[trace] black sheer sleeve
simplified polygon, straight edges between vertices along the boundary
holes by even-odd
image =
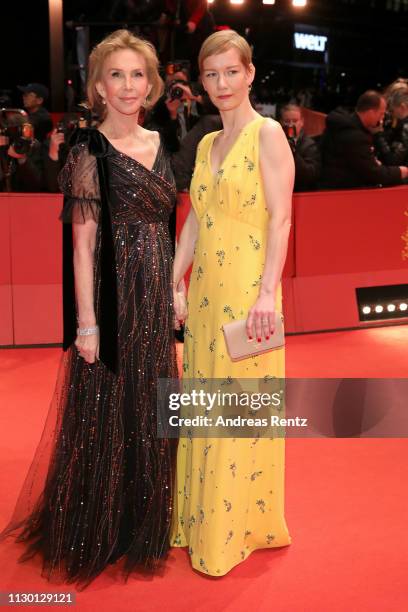
[[[69,153],[65,164],[58,176],[59,187],[64,195],[64,206],[60,218],[63,222],[70,223],[85,223],[88,219],[92,219],[98,222],[100,206],[100,192],[97,165],[95,156],[90,154],[86,143],[82,143],[73,146]]]

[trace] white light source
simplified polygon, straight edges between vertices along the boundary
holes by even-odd
[[[307,0],[292,0],[292,3],[294,7],[303,7],[307,5]]]
[[[213,4],[214,2],[214,0],[207,0],[208,5],[209,4]]]
[[[384,306],[378,305],[375,307],[375,312],[378,313],[379,313],[383,312],[384,308],[382,307]]]
[[[370,314],[371,310],[372,309],[368,306],[364,306],[362,309],[363,314]]]
[[[230,3],[236,5],[240,5],[244,3],[244,0],[230,0]]]
[[[262,0],[264,5],[273,5],[275,4],[275,0]]]
[[[397,309],[396,308],[395,304],[388,304],[387,307],[388,312],[393,312]]]
[[[404,302],[400,303],[399,307],[400,311],[406,311],[408,308],[408,304]]]

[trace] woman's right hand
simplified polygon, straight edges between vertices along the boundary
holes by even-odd
[[[99,357],[99,334],[91,334],[93,335],[83,336],[78,335],[74,343],[78,351],[80,357],[81,357],[88,363],[93,364]]]
[[[179,331],[184,323],[188,316],[187,302],[186,297],[185,290],[174,286],[173,289],[173,297],[174,319],[174,328]]]

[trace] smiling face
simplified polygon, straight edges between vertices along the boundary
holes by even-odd
[[[147,69],[145,58],[140,54],[130,49],[122,49],[111,53],[105,60],[103,65],[101,79],[96,83],[96,88],[100,96],[105,100],[107,112],[116,112],[126,115],[130,115],[137,114],[144,103],[152,88],[148,80]]]
[[[238,48],[232,47],[221,53],[209,56],[204,59],[202,65],[202,83],[212,102],[220,111],[227,111],[238,107],[249,95],[249,88],[254,78],[255,70],[252,62],[247,69],[243,64]]]

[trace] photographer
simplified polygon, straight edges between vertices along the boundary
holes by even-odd
[[[169,152],[173,153],[179,150],[180,142],[197,122],[200,116],[198,110],[198,104],[202,104],[202,96],[194,93],[188,77],[187,69],[180,64],[169,64],[166,68],[165,93],[161,100],[156,104],[154,110],[144,123],[147,129],[157,130],[161,133],[165,145]]]
[[[381,127],[374,137],[374,142],[378,158],[383,163],[387,165],[408,165],[408,86],[405,85],[394,91],[390,96],[388,100],[389,121],[383,130]]]
[[[281,109],[280,114],[280,122],[285,132],[293,154],[295,163],[295,181],[294,192],[307,191],[316,189],[321,171],[321,159],[319,149],[315,141],[310,137],[306,136],[303,129],[304,121],[301,108],[293,104],[288,104]]]
[[[43,148],[44,174],[44,185],[47,192],[57,193],[60,191],[58,183],[58,175],[65,163],[67,157],[68,151],[66,143],[66,137],[64,132],[56,128],[52,131],[48,140],[44,143]]]
[[[2,191],[33,192],[43,191],[43,165],[41,144],[33,138],[33,128],[25,111],[18,109],[2,109],[0,116],[0,160],[1,174],[0,178]]]
[[[51,117],[49,113],[43,106],[43,104],[49,95],[48,88],[41,84],[37,83],[31,83],[25,86],[19,86],[18,88],[23,94],[23,104],[28,114],[29,120],[34,128],[34,138],[40,142],[44,142],[49,132],[52,130],[53,126]]]
[[[69,149],[69,141],[74,131],[78,128],[91,126],[92,122],[92,118],[88,110],[79,106],[79,113],[66,113],[58,123],[56,128],[51,132],[50,136],[43,145],[43,152],[44,168],[45,174],[44,179],[45,189],[49,192],[56,193],[60,191],[58,183],[58,175],[65,163]]]
[[[328,115],[326,121],[326,129],[323,135],[321,148],[323,159],[323,166],[322,187],[329,189],[346,189],[389,186],[401,184],[408,176],[408,167],[404,165],[385,165],[376,157],[374,145],[374,136],[382,126],[386,108],[386,100],[382,94],[372,89],[364,93],[358,98],[354,113],[350,114],[343,111],[335,110]]]

